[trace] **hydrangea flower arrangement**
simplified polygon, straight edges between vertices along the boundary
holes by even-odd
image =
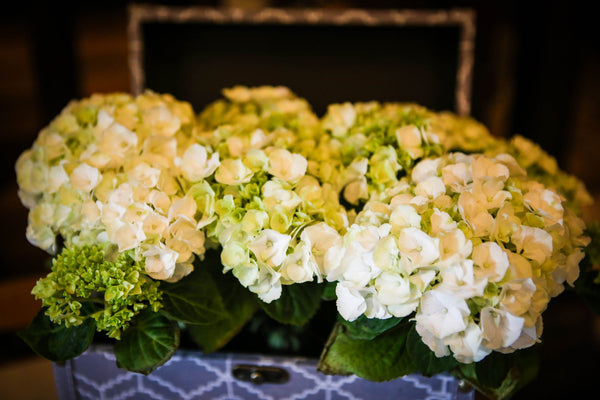
[[[32,148],[24,152],[16,163],[20,199],[29,210],[27,239],[53,255],[52,271],[31,291],[44,307],[21,336],[36,352],[56,362],[72,358],[86,349],[97,331],[115,339],[115,353],[119,367],[146,374],[168,360],[179,346],[182,332],[207,353],[224,347],[259,310],[280,323],[305,326],[325,304],[335,304],[337,321],[323,349],[319,369],[326,373],[353,374],[375,381],[389,380],[415,371],[428,375],[445,371],[467,380],[490,397],[507,397],[531,377],[531,348],[542,339],[543,314],[550,300],[568,287],[586,285],[582,293],[592,293],[598,279],[590,266],[599,261],[589,236],[598,237],[579,219],[580,207],[591,201],[581,182],[560,170],[554,159],[526,138],[497,139],[478,122],[448,113],[437,113],[413,104],[367,102],[334,104],[321,119],[312,112],[309,104],[284,87],[237,87],[224,90],[224,96],[196,115],[189,104],[150,91],[135,98],[125,94],[99,95],[71,103],[40,133]]]

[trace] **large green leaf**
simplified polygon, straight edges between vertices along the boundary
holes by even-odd
[[[228,317],[229,315],[224,305],[215,281],[202,263],[197,265],[192,273],[175,283],[164,283],[160,285],[163,292],[163,312],[172,319],[189,324],[212,324]]]
[[[409,356],[419,372],[426,376],[431,376],[443,372],[449,371],[460,364],[450,355],[439,358],[434,354],[422,340],[415,328],[414,323],[411,323],[411,328],[408,333],[406,347]]]
[[[320,306],[325,285],[312,282],[289,285],[283,287],[281,297],[277,300],[268,303],[260,302],[261,306],[269,316],[280,323],[291,324],[301,326],[307,323],[316,313]]]
[[[54,324],[45,313],[45,309],[41,309],[27,328],[18,332],[18,336],[30,346],[32,350],[41,356],[55,362],[62,362],[77,356],[84,352],[92,342],[96,328],[95,322],[92,318],[88,318],[80,325],[67,328],[65,325]]]
[[[337,324],[333,331],[320,359],[318,368],[321,372],[329,374],[353,374],[371,381],[386,381],[406,375],[415,371],[415,366],[406,351],[406,340],[410,325],[406,323],[401,323],[371,340],[361,340],[353,339],[344,332],[344,328],[341,324]]]
[[[229,342],[241,329],[252,316],[258,307],[255,296],[246,288],[242,286],[239,282],[231,273],[223,274],[221,271],[222,267],[219,260],[207,258],[203,265],[213,277],[223,301],[225,307],[229,314],[226,318],[211,324],[203,325],[188,325],[188,332],[192,338],[204,352],[212,352],[218,350]]]
[[[130,371],[144,374],[148,374],[161,365],[169,360],[179,346],[179,329],[176,323],[170,320],[159,313],[147,309],[136,317],[133,324],[123,332],[122,339],[115,344],[114,349],[117,361],[119,367]]]
[[[380,334],[392,328],[403,320],[400,318],[390,318],[386,319],[368,318],[363,313],[360,317],[353,321],[348,321],[339,315],[338,320],[345,328],[345,333],[350,337],[354,339],[366,340],[370,340],[376,337]]]
[[[493,352],[485,358],[475,364],[475,370],[479,383],[484,386],[494,389],[499,388],[509,375],[510,371],[513,366],[513,357],[497,352]]]
[[[518,391],[536,378],[539,370],[539,359],[537,351],[537,345],[527,349],[523,349],[511,354],[506,354],[493,353],[478,363],[466,364],[461,365],[452,371],[453,374],[469,383],[488,398],[494,400],[503,400],[511,398]]]
[[[324,282],[325,288],[323,292],[322,299],[327,301],[336,300],[337,298],[336,290],[337,282],[326,282],[325,284]]]

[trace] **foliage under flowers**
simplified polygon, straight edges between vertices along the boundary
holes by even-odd
[[[506,141],[495,138],[478,122],[448,113],[436,113],[413,104],[371,102],[334,104],[320,120],[305,102],[283,87],[226,88],[224,96],[195,116],[189,104],[149,92],[136,98],[123,94],[96,96],[69,104],[16,163],[21,200],[30,210],[27,238],[37,246],[55,253],[58,235],[66,245],[48,277],[39,281],[33,292],[48,306],[23,336],[46,357],[58,359],[37,345],[36,329],[62,323],[61,336],[71,329],[101,330],[118,339],[115,349],[119,366],[146,374],[170,358],[179,344],[180,326],[205,352],[219,349],[237,334],[259,308],[275,321],[303,326],[328,302],[335,300],[339,319],[321,356],[320,369],[332,373],[353,373],[378,382],[416,371],[427,374],[449,371],[471,382],[491,397],[506,397],[529,379],[534,359],[528,349],[542,338],[542,314],[551,298],[563,292],[565,283],[595,302],[594,279],[578,280],[585,247],[595,254],[578,212],[591,199],[580,181],[559,170],[554,159],[522,136]],[[147,346],[155,351],[140,361],[131,354]],[[588,275],[589,256],[582,276]]]

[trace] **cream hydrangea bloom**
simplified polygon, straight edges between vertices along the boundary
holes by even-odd
[[[399,182],[386,195],[372,196],[354,221],[362,227],[354,226],[343,236],[342,243],[332,246],[325,261],[326,280],[337,281],[338,300],[337,305],[341,315],[354,319],[363,314],[368,317],[402,317],[415,313],[416,328],[423,340],[438,357],[451,354],[459,361],[466,363],[479,361],[493,351],[508,352],[534,344],[541,333],[541,315],[551,297],[560,293],[564,281],[572,283],[577,274],[568,275],[583,253],[569,250],[570,257],[561,256],[559,246],[570,246],[584,232],[575,226],[572,230],[573,238],[568,240],[569,231],[562,227],[566,221],[559,198],[539,184],[531,184],[522,170],[512,165],[510,158],[502,157],[498,160],[487,156],[452,153],[439,158],[422,160],[413,167],[410,180]],[[368,232],[370,227],[389,225],[390,229],[366,242],[359,241],[356,232]],[[468,307],[467,300],[481,307]]]
[[[41,132],[32,149],[24,153],[17,163],[19,181],[24,199],[28,199],[34,215],[37,208],[50,211],[44,219],[45,229],[39,227],[41,218],[30,218],[28,237],[43,248],[52,251],[55,244],[55,237],[60,234],[67,246],[106,243],[112,244],[120,252],[135,250],[136,257],[145,264],[147,274],[155,279],[177,280],[191,271],[194,257],[204,255],[204,234],[197,230],[197,203],[185,194],[193,182],[211,176],[218,163],[218,155],[193,142],[195,133],[193,112],[189,105],[175,100],[170,96],[148,92],[136,98],[124,94],[98,95],[79,101],[71,102],[55,120]],[[182,230],[182,217],[187,228]]]
[[[302,155],[291,153],[284,149],[273,149],[267,152],[269,159],[269,163],[268,172],[277,178],[286,181],[297,181],[304,176],[307,168],[307,160]]]

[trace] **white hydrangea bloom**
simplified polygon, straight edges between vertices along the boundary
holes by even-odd
[[[420,196],[426,197],[430,199],[434,199],[438,197],[446,192],[446,188],[444,183],[442,179],[438,177],[432,176],[425,179],[418,183],[415,189],[415,195]]]
[[[269,268],[258,268],[258,277],[254,283],[248,286],[248,287],[252,292],[257,294],[260,299],[265,303],[269,303],[279,298],[282,292],[282,287],[280,278],[280,274]]]
[[[268,172],[279,179],[292,182],[297,181],[305,174],[307,167],[307,160],[300,154],[291,153],[284,149],[273,149],[267,153],[269,157],[269,161]]]
[[[100,219],[101,213],[100,209],[96,203],[92,199],[88,199],[82,204],[81,213],[84,218],[84,225],[87,223],[90,227],[94,225]]]
[[[431,226],[431,234],[437,235],[444,232],[452,231],[457,228],[457,223],[453,220],[447,212],[441,211],[437,208],[433,208],[433,213],[430,218]]]
[[[49,193],[53,193],[57,192],[62,185],[68,183],[70,179],[64,168],[62,163],[57,165],[50,167],[48,174],[48,183],[47,190]]]
[[[468,299],[474,297],[483,296],[485,288],[487,284],[487,279],[476,277],[473,271],[473,260],[462,260],[464,261],[454,263],[442,269],[440,273],[442,281],[438,287],[438,289],[452,293],[456,296],[461,298]]]
[[[310,246],[303,242],[299,242],[294,248],[294,251],[286,257],[279,271],[284,282],[296,283],[300,283],[312,281],[315,275],[320,276],[319,267],[311,256]]]
[[[213,153],[209,159],[208,157],[208,153],[205,147],[195,143],[188,147],[181,158],[175,158],[174,162],[181,170],[184,177],[191,182],[197,182],[213,174],[220,164],[219,157],[219,153]]]
[[[317,266],[320,272],[317,278],[321,279],[321,275],[325,275],[325,258],[328,251],[334,247],[341,245],[342,239],[338,232],[325,223],[321,222],[310,226],[304,229],[300,237],[303,242],[310,246],[310,257]]]
[[[379,239],[373,250],[373,262],[377,268],[383,271],[405,272],[400,259],[400,252],[397,245],[395,237],[391,235]]]
[[[77,166],[71,173],[69,177],[73,188],[84,191],[85,192],[89,192],[97,186],[101,179],[101,175],[100,171],[96,168],[84,163]]]
[[[156,135],[153,135],[146,138],[143,143],[142,152],[142,158],[151,165],[155,166],[159,166],[166,169],[170,168],[173,164],[174,160],[177,155],[177,140],[173,137],[168,137]]]
[[[548,189],[539,188],[530,191],[524,195],[524,202],[543,218],[547,226],[558,224],[563,225],[563,219],[564,209],[560,197],[554,192]]]
[[[265,211],[259,210],[248,210],[242,219],[242,230],[247,233],[251,235],[255,235],[259,233],[262,229],[266,227],[269,220],[269,215]]]
[[[334,137],[340,137],[346,135],[349,129],[354,125],[356,118],[356,111],[351,103],[346,103],[342,104],[336,104],[328,106],[327,117],[323,122],[324,129],[329,129]]]
[[[286,253],[291,239],[290,235],[282,234],[271,229],[265,229],[258,234],[248,245],[248,247],[254,254],[259,261],[271,267],[276,267],[281,265],[286,257]]]
[[[392,227],[392,230],[397,231],[409,227],[420,228],[421,224],[421,216],[418,214],[413,206],[405,204],[400,204],[394,207],[389,218],[389,221]]]
[[[582,249],[578,248],[568,255],[563,269],[561,266],[557,267],[557,270],[554,274],[555,279],[559,282],[563,282],[566,281],[572,287],[579,276],[579,264],[585,256],[585,253]]]
[[[495,160],[501,163],[507,167],[511,175],[509,176],[522,178],[526,177],[527,173],[525,169],[521,166],[517,162],[514,157],[509,154],[503,153],[504,154],[499,154],[495,156]]]
[[[471,255],[472,249],[473,249],[472,242],[466,238],[462,230],[458,229],[452,229],[454,230],[447,231],[439,235],[440,262],[437,264],[443,267],[455,263],[459,263]]]
[[[143,110],[143,115],[142,117],[145,124],[153,127],[153,130],[157,135],[169,137],[174,135],[181,128],[181,121],[167,106],[160,104]]]
[[[303,200],[288,186],[285,183],[271,180],[263,184],[262,191],[264,204],[268,211],[276,206],[280,206],[288,210],[295,209]]]
[[[472,157],[471,163],[473,180],[475,181],[488,179],[493,177],[502,181],[506,181],[510,175],[509,169],[504,165],[484,156],[479,156],[477,155]]]
[[[416,159],[423,156],[422,142],[423,144],[423,136],[419,128],[413,125],[407,125],[397,129],[395,133],[397,141],[399,146],[410,154],[412,158]]]
[[[338,311],[343,318],[349,321],[354,321],[367,310],[367,305],[365,299],[361,294],[359,289],[351,286],[346,283],[341,282],[336,285],[336,293],[337,297],[336,304]]]
[[[544,263],[552,254],[553,244],[552,237],[549,233],[542,229],[523,225],[520,228],[512,237],[513,243],[517,246],[517,251],[527,258],[537,262],[540,265]]]
[[[179,253],[164,246],[152,245],[147,250],[142,253],[145,258],[145,267],[146,273],[153,278],[162,280],[170,278],[173,274],[175,270],[176,261]]]
[[[139,184],[147,188],[151,188],[155,187],[158,183],[161,172],[160,169],[151,167],[151,166],[144,162],[141,162],[132,169],[126,172],[131,181]]]
[[[513,315],[507,311],[491,307],[486,307],[481,310],[481,325],[483,332],[483,344],[487,347],[494,350],[511,346],[520,336],[524,323],[524,319]]]
[[[358,204],[360,200],[368,198],[368,185],[366,177],[360,177],[346,185],[343,192],[344,197],[349,203],[354,205]]]
[[[386,306],[380,302],[379,298],[376,294],[375,290],[372,286],[365,289],[366,295],[365,294],[366,309],[364,314],[367,318],[376,319],[387,319],[393,316],[388,310]]]
[[[539,318],[534,325],[527,327],[526,325],[522,330],[520,336],[509,347],[499,349],[497,350],[503,353],[509,353],[519,349],[527,348],[540,341],[537,339],[541,336],[542,332],[542,327],[541,318]]]
[[[420,336],[422,340],[436,356],[439,358],[450,355],[449,347],[444,343],[444,340],[437,337],[422,324],[417,323],[415,327],[417,332]]]
[[[486,204],[482,204],[472,193],[465,191],[460,194],[458,201],[458,209],[462,218],[468,223],[476,237],[488,236],[492,230],[494,222],[493,216],[489,214]]]
[[[531,278],[513,280],[503,285],[500,297],[500,305],[502,309],[507,311],[516,316],[520,316],[526,313],[530,310],[533,296],[536,291],[536,286]]]
[[[157,212],[152,211],[147,214],[144,218],[142,228],[146,234],[151,234],[159,235],[163,236],[168,229],[169,221],[166,217]]]
[[[441,161],[438,157],[437,159],[425,159],[416,164],[413,169],[411,175],[413,181],[418,184],[430,177],[438,177],[438,169],[440,165]]]
[[[483,337],[481,328],[471,320],[464,330],[446,337],[443,341],[444,344],[448,346],[457,360],[462,363],[469,363],[481,361],[484,358],[491,353],[491,350],[482,344]]]
[[[415,318],[417,327],[422,327],[433,334],[437,339],[442,339],[452,334],[463,331],[467,326],[467,319],[470,314],[470,311],[464,299],[453,294],[437,289],[433,289],[424,293],[421,299],[420,305]]]
[[[197,205],[195,201],[190,196],[186,196],[173,202],[169,208],[168,213],[168,217],[169,221],[173,221],[181,217],[185,218],[189,221],[193,221],[197,209]]]
[[[402,229],[398,235],[398,247],[402,257],[407,259],[409,266],[410,272],[418,267],[431,265],[434,261],[438,259],[440,255],[439,250],[439,239],[431,237],[421,230],[413,227]]]
[[[447,165],[442,168],[442,175],[443,183],[454,191],[459,193],[465,189],[469,187],[473,180],[472,171],[469,164],[462,162],[458,163]]]
[[[60,234],[67,246],[102,243],[114,244],[118,252],[134,249],[139,261],[145,263],[148,275],[156,279],[179,280],[191,271],[193,258],[204,253],[204,233],[198,230],[200,222],[195,220],[196,202],[185,195],[192,182],[174,166],[176,155],[183,154],[182,163],[186,164],[190,156],[184,150],[197,148],[191,135],[195,135],[194,116],[191,109],[168,96],[161,96],[149,92],[134,99],[126,95],[97,95],[79,102],[72,102],[50,126],[42,131],[32,150],[24,153],[17,163],[21,197],[35,207],[38,203],[44,206],[37,212],[33,208],[28,237],[50,251],[55,245],[54,236]],[[45,214],[51,217],[43,230],[37,227]],[[204,178],[215,170],[208,159],[209,169],[202,171]],[[190,157],[197,163],[187,169],[197,169],[198,157]],[[46,192],[43,198],[38,194],[42,191]],[[190,129],[179,130],[185,125]],[[40,213],[47,209],[52,213]],[[187,229],[183,229],[182,218]]]
[[[254,172],[244,165],[241,159],[223,159],[217,169],[216,168],[215,178],[218,182],[230,185],[237,185],[250,182],[250,181]]]
[[[487,242],[477,245],[473,250],[473,254],[472,258],[475,266],[474,271],[475,275],[480,278],[484,278],[491,282],[497,282],[503,279],[509,267],[509,260],[506,252],[495,242]]]

